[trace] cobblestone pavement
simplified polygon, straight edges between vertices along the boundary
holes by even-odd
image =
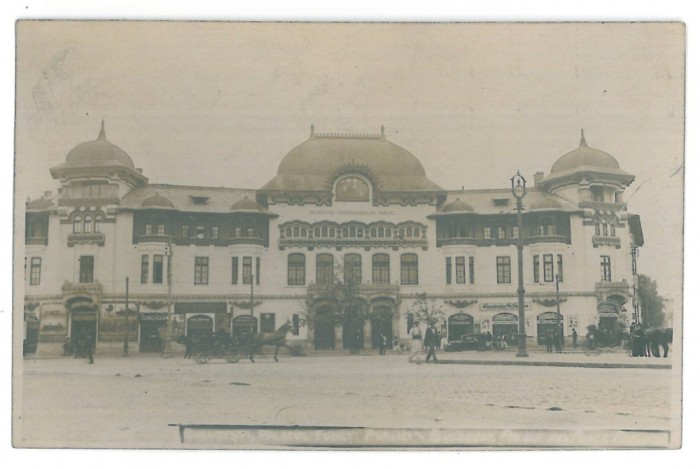
[[[23,400],[14,411],[14,443],[19,446],[120,447],[180,447],[177,429],[168,424],[232,424],[335,425],[412,428],[539,428],[568,430],[583,429],[659,429],[676,431],[680,413],[672,395],[672,369],[617,369],[523,366],[409,364],[407,355],[330,356],[280,357],[279,363],[264,355],[254,364],[247,361],[231,364],[219,359],[204,365],[180,358],[164,359],[156,356],[96,358],[94,366],[72,358],[24,360],[22,386],[16,390]]]

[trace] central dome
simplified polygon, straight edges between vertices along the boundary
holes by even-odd
[[[390,192],[395,191],[441,191],[442,189],[427,179],[424,168],[420,161],[408,151],[393,143],[386,140],[383,133],[375,135],[331,134],[314,134],[313,125],[310,138],[290,151],[281,161],[276,177],[262,188],[263,190],[300,191],[330,191],[334,180],[342,174],[359,173],[368,177],[376,185],[375,190]]]

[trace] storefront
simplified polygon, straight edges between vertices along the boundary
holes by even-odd
[[[562,315],[555,312],[546,312],[537,316],[537,336],[538,344],[545,344],[547,336],[550,334],[557,334],[560,338],[564,337],[563,330],[563,319]]]
[[[163,344],[161,331],[165,330],[167,323],[168,314],[164,312],[158,313],[143,313],[139,314],[139,352],[160,352]]]
[[[208,336],[214,334],[215,330],[215,326],[228,323],[227,303],[223,302],[195,302],[191,303],[175,303],[174,314],[184,316],[185,326],[185,335],[191,338],[196,337]]]
[[[517,344],[517,337],[519,324],[517,315],[512,313],[502,312],[493,316],[492,321],[493,336],[497,338],[504,337],[506,341],[509,345],[513,345]]]
[[[462,335],[474,333],[474,318],[467,314],[460,312],[449,317],[447,329],[448,333],[448,342],[456,340],[459,340]]]
[[[257,319],[249,314],[233,317],[231,327],[234,339],[238,339],[244,342],[246,337],[258,332],[258,323]]]

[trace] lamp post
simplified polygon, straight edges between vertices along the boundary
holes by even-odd
[[[521,176],[518,170],[516,175],[511,178],[512,193],[516,200],[518,232],[517,244],[518,260],[518,287],[517,291],[518,297],[518,317],[519,321],[518,340],[518,350],[515,357],[528,357],[526,342],[525,320],[524,307],[524,295],[525,291],[523,281],[523,252],[522,205],[522,200],[526,194],[526,182],[525,178]]]
[[[128,322],[129,306],[129,296],[128,298],[129,290],[129,279],[130,278],[126,277],[126,283],[125,306],[125,334],[123,348],[123,357],[129,357],[129,345],[128,338],[129,326]]]

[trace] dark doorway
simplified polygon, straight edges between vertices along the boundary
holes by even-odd
[[[495,338],[505,337],[506,342],[510,345],[513,345],[517,344],[517,337],[519,325],[518,318],[514,313],[497,313],[492,319],[492,333]]]
[[[364,346],[364,339],[363,322],[355,318],[351,317],[345,319],[343,322],[343,346],[344,350],[352,351],[355,349],[361,350]]]
[[[448,317],[448,342],[450,341],[459,340],[462,335],[469,334],[473,334],[474,328],[474,320],[472,316],[464,313],[458,313]]]
[[[89,335],[94,342],[96,340],[97,322],[94,314],[84,315],[82,314],[79,316],[74,313],[71,323],[71,331],[70,338],[75,341]]]
[[[546,343],[547,334],[558,334],[559,338],[563,338],[563,323],[562,316],[554,312],[541,313],[537,318],[537,334],[538,344],[542,344]]]
[[[187,336],[191,338],[197,338],[208,337],[213,334],[213,321],[210,317],[202,315],[191,316],[187,321]]]
[[[166,321],[144,321],[140,323],[139,348],[139,352],[147,353],[152,352],[160,352],[162,348],[162,342],[160,330],[166,326]]]
[[[334,316],[331,310],[327,309],[317,309],[314,324],[314,345],[316,350],[335,350],[335,325]]]
[[[388,305],[379,305],[374,306],[371,323],[371,332],[372,348],[379,349],[381,340],[380,338],[381,334],[384,334],[386,341],[386,345],[390,345],[392,338],[392,324],[393,308]]]

